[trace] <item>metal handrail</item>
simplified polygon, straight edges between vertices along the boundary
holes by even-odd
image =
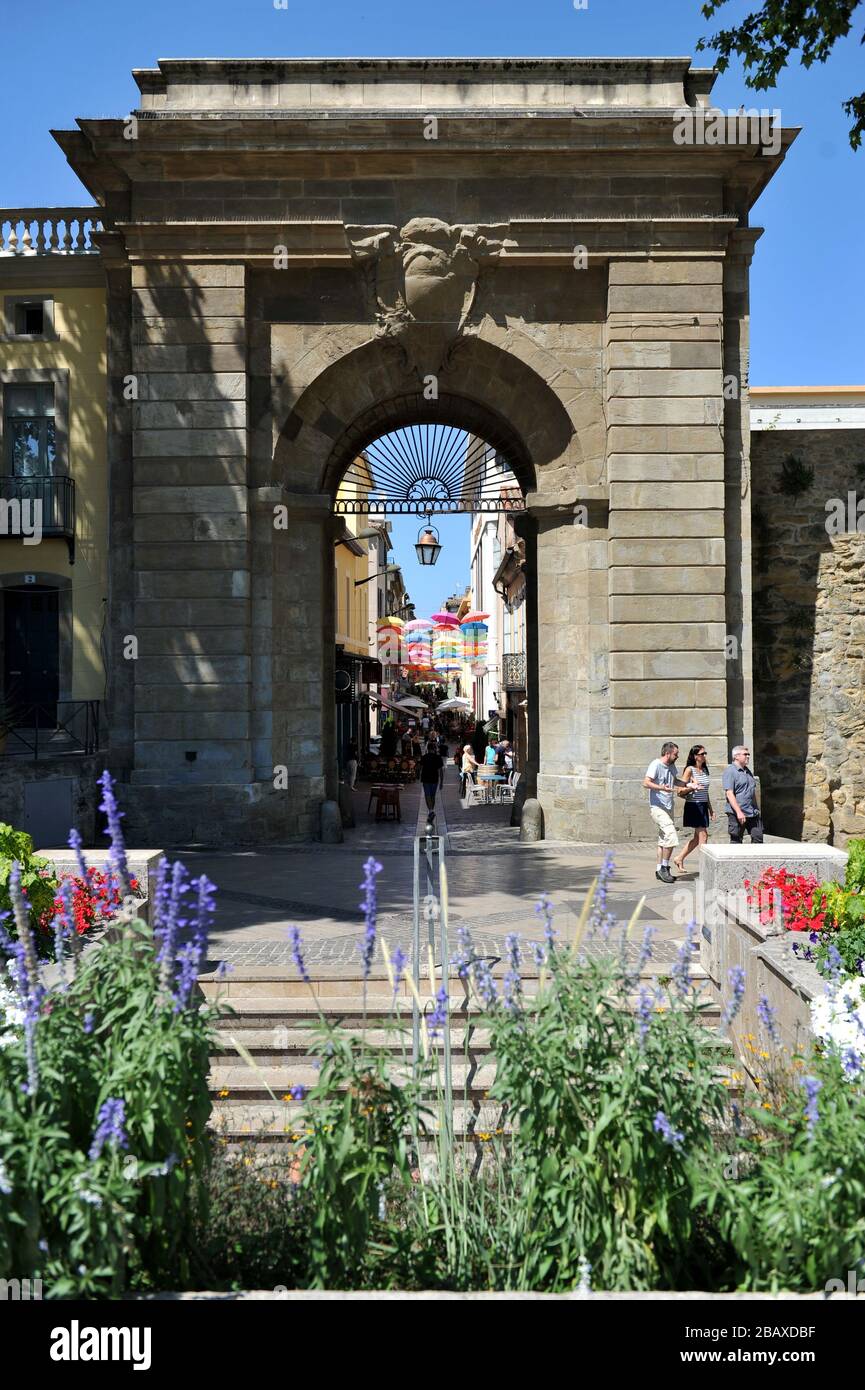
[[[0,751],[0,756],[24,757],[32,754],[34,760],[50,756],[65,756],[71,754],[87,755],[95,753],[99,747],[100,723],[100,700],[49,702],[15,708],[5,721],[0,720],[0,739],[6,738],[7,746]],[[64,733],[72,744],[61,750],[50,748],[50,741],[56,740]],[[83,735],[70,726],[82,713],[84,724]],[[9,748],[8,743],[11,738],[20,747]],[[50,708],[56,711],[53,716],[46,713]],[[60,709],[67,711],[61,718]]]
[[[444,843],[437,833],[428,833],[414,837],[414,854],[412,966],[415,981],[420,982],[421,919],[426,921],[428,946],[434,961],[437,947],[440,953],[443,984],[448,996],[448,1017],[443,1032],[443,1044],[446,1140],[450,1148],[453,1143],[453,1102],[450,989],[450,956],[448,934],[446,880]],[[413,1062],[417,1067],[420,1051],[420,1011],[417,1000],[413,996],[412,1008]]]

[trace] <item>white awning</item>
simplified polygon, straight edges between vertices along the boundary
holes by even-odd
[[[408,711],[396,703],[386,698],[375,692],[369,691],[365,691],[360,693],[367,698],[375,701],[382,707],[398,713],[402,715],[407,715]]]

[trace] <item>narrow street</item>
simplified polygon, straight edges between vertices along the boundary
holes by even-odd
[[[363,861],[372,854],[384,867],[378,878],[379,930],[391,946],[408,950],[411,936],[413,841],[424,830],[425,808],[419,783],[401,787],[402,821],[377,823],[367,808],[370,788],[364,782],[354,792],[356,828],[346,830],[344,844],[265,847],[259,850],[190,850],[181,855],[193,873],[206,872],[220,887],[210,966],[222,960],[238,966],[291,964],[286,930],[294,923],[302,927],[308,962],[320,973],[340,974],[356,969],[364,922],[358,908]],[[437,810],[438,829],[445,842],[452,938],[460,923],[469,926],[477,943],[490,953],[500,954],[507,934],[519,931],[528,941],[543,937],[543,920],[534,909],[544,891],[552,899],[556,931],[566,939],[580,914],[585,892],[603,861],[605,846],[549,842],[520,844],[518,830],[511,827],[509,806],[462,806],[455,769],[449,764]],[[657,928],[655,958],[671,960],[693,908],[697,864],[676,887],[666,887],[654,878],[655,848],[650,842],[613,848],[617,868],[608,902],[620,921],[628,919],[642,894],[647,896],[640,920]]]

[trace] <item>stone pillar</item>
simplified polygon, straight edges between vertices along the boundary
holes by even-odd
[[[754,751],[753,703],[752,555],[751,536],[752,489],[750,455],[749,358],[749,269],[756,241],[762,230],[746,228],[731,233],[730,250],[724,262],[724,381],[725,502],[727,665],[727,709],[730,745],[743,744]]]
[[[604,488],[583,489],[584,497],[592,493],[586,516],[580,509],[587,501],[576,497],[569,504],[546,502],[536,494],[528,496],[529,512],[536,525],[537,623],[537,678],[534,682],[529,648],[530,726],[537,731],[538,767],[535,792],[543,808],[545,835],[549,838],[597,840],[609,832],[602,825],[598,803],[605,800],[609,739],[609,714],[606,695],[608,648],[607,544],[598,501]]]
[[[679,742],[683,758],[692,743],[704,742],[714,775],[727,759],[727,730],[723,414],[722,263],[720,257],[614,261],[610,263],[606,361],[608,419],[610,653],[610,793],[618,809],[619,835],[648,835],[651,831],[641,784],[645,769],[666,738]]]
[[[286,767],[289,793],[285,821],[288,833],[296,837],[318,835],[320,802],[337,798],[334,677],[335,668],[334,533],[337,528],[329,495],[290,493],[274,489],[284,510],[285,526],[273,529],[274,556],[272,598],[272,659],[273,765]]]
[[[135,595],[133,530],[132,405],[127,387],[132,377],[130,318],[131,274],[117,234],[103,233],[100,248],[106,271],[107,305],[107,374],[108,418],[107,441],[109,522],[108,527],[108,610],[106,626],[106,726],[108,734],[108,758],[113,775],[125,780],[133,764],[134,748],[135,669],[132,661],[124,659],[125,638],[135,633]]]
[[[138,391],[132,438],[135,593],[135,767],[132,775],[140,830],[159,825],[162,838],[214,838],[243,812],[252,779],[250,716],[251,669],[245,268],[241,265],[152,263],[132,267],[133,364]]]

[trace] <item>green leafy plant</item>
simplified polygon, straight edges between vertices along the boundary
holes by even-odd
[[[81,959],[68,988],[52,990],[42,1004],[30,1044],[26,1036],[0,1050],[0,1151],[9,1200],[0,1205],[0,1272],[4,1276],[41,1277],[49,1296],[103,1295],[182,1276],[191,1231],[190,1179],[202,1175],[209,1150],[207,1125],[210,1109],[207,1081],[211,1011],[176,1007],[159,989],[154,936],[144,923],[127,923],[122,935]],[[106,1145],[98,1156],[90,1157],[102,1107],[118,1097],[123,1103],[125,1144]],[[39,1080],[34,1088],[28,1066],[28,1045],[33,1047]]]
[[[697,1179],[697,1194],[735,1258],[729,1277],[735,1288],[772,1292],[780,1290],[821,1291],[834,1278],[845,1288],[848,1270],[861,1273],[865,1235],[865,1155],[860,1138],[865,1120],[865,1091],[857,1078],[846,1075],[838,1056],[818,1052],[797,1070],[778,1066],[775,1057],[759,1091],[760,1098],[746,1105],[738,1121],[732,1156],[723,1171],[710,1164]]]
[[[6,922],[6,930],[12,937],[16,934],[9,890],[9,879],[13,863],[17,862],[20,868],[21,884],[28,905],[31,925],[35,928],[42,914],[51,911],[58,888],[58,881],[52,872],[48,861],[34,853],[32,838],[26,832],[17,830],[9,824],[0,822],[0,917],[4,913],[11,914]],[[54,944],[42,933],[37,933],[37,948],[43,956],[51,953]]]

